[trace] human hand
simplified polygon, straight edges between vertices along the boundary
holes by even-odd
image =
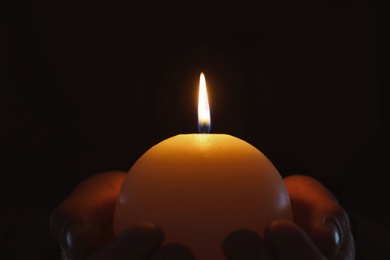
[[[100,260],[109,259],[139,259],[150,258],[154,255],[154,259],[193,259],[191,252],[181,245],[168,245],[160,248],[164,235],[162,230],[153,223],[141,223],[130,228],[114,239],[112,228],[112,222],[116,200],[127,172],[108,172],[93,176],[78,185],[67,199],[57,207],[52,216],[51,223],[51,231],[60,244],[63,260],[80,259]],[[306,176],[291,176],[284,179],[290,196],[295,222],[275,220],[265,230],[263,240],[255,232],[242,230],[232,233],[224,242],[224,251],[228,260],[261,259],[354,259],[354,243],[347,214],[327,189],[314,179]]]
[[[163,231],[156,225],[152,223],[140,223],[129,228],[116,237],[113,233],[112,223],[116,201],[122,184],[127,172],[114,171],[97,174],[80,183],[72,192],[54,211],[51,218],[50,227],[52,234],[59,243],[61,250],[61,255],[63,260],[83,259],[93,260],[132,259],[130,260],[147,259],[151,259],[155,260],[162,259],[193,259],[192,253],[188,249],[181,245],[175,244],[168,245],[161,247],[164,237]]]
[[[270,259],[287,260],[298,259],[302,260],[333,259],[337,259],[350,260],[355,259],[355,246],[348,216],[346,212],[338,203],[336,199],[323,185],[313,178],[307,176],[295,175],[284,179],[290,197],[293,214],[293,221],[277,220],[270,223],[266,228],[262,238],[254,232],[247,230],[239,230],[229,235],[224,242],[224,251],[228,260],[263,259]]]

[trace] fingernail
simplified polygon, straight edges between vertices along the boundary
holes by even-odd
[[[330,234],[332,234],[332,238],[335,243],[336,246],[339,247],[343,238],[342,237],[341,228],[338,222],[333,219],[327,219],[325,222],[325,227],[331,231]]]
[[[89,252],[91,247],[92,242],[91,239],[92,238],[86,231],[79,223],[75,223],[70,227],[66,233],[65,238],[65,244],[64,246],[65,248],[71,256],[76,257],[82,257],[86,256]]]
[[[341,228],[339,224],[336,220],[332,219],[327,219],[324,225],[327,230],[327,243],[323,243],[327,246],[324,246],[324,252],[326,256],[331,257],[335,256],[339,250],[343,239],[341,231]]]
[[[77,224],[73,224],[67,231],[65,237],[65,249],[67,250],[71,250],[74,245],[74,240],[75,236],[77,236],[81,233],[81,229],[82,229],[80,224],[76,223]]]

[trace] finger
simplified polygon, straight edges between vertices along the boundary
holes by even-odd
[[[224,254],[228,260],[243,260],[272,259],[270,254],[268,250],[265,246],[261,238],[258,234],[253,231],[247,230],[240,230],[233,232],[227,236],[223,243],[223,250]]]
[[[264,231],[264,238],[267,244],[272,250],[272,252],[277,259],[282,260],[293,260],[297,259],[304,260],[324,260],[326,259],[317,248],[316,246],[301,228],[292,222],[284,220],[278,220],[272,222],[268,225]]]
[[[178,244],[170,244],[161,248],[152,259],[153,260],[166,260],[170,259],[171,260],[195,260],[195,258],[191,251],[186,247],[184,245]]]
[[[333,258],[338,252],[343,241],[350,230],[349,225],[348,217],[345,211],[339,204],[333,194],[319,182],[313,178],[306,176],[294,175],[296,176],[290,176],[284,179],[290,197],[293,214],[294,222],[300,226],[305,231],[326,257]]]
[[[98,174],[80,183],[72,192],[53,212],[50,223],[51,232],[60,244],[75,257],[84,257],[94,250],[103,246],[113,239],[112,224],[113,216],[116,202],[121,186],[126,175],[126,172],[115,171]]]
[[[95,252],[89,256],[86,260],[109,260],[114,259],[119,260],[123,259],[140,260],[149,259],[156,253],[158,249],[161,245],[163,241],[164,237],[163,231],[159,227],[154,224],[150,223],[144,223],[133,226],[127,229],[123,232],[105,247]]]

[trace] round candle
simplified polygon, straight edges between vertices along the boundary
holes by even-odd
[[[265,226],[274,219],[292,219],[289,197],[281,177],[277,170],[267,157],[252,145],[238,138],[224,134],[182,134],[167,139],[154,146],[141,156],[132,167],[124,181],[117,203],[114,221],[114,233],[118,234],[131,224],[148,221],[158,224],[163,230],[165,234],[164,243],[182,243],[192,251],[197,259],[206,260],[220,260],[225,259],[222,251],[222,240],[230,233],[238,229],[251,229],[261,235]]]
[[[175,243],[180,243],[188,247],[197,259],[204,260],[220,260],[225,259],[222,249],[223,240],[232,232],[241,229],[249,229],[255,231],[261,236],[266,225],[276,219],[285,219],[292,220],[292,214],[289,196],[281,176],[270,160],[259,150],[242,139],[226,134],[208,134],[210,127],[209,106],[207,96],[205,78],[201,73],[198,108],[199,128],[200,134],[180,134],[167,139],[157,144],[144,153],[133,165],[124,181],[118,197],[114,215],[113,228],[116,235],[133,224],[143,222],[153,222],[162,228],[165,235],[164,244]]]

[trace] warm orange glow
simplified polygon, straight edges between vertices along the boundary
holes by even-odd
[[[204,77],[203,71],[200,75],[199,87],[198,108],[198,122],[199,132],[202,133],[207,133],[209,132],[211,127],[210,110],[207,93],[205,75]]]

